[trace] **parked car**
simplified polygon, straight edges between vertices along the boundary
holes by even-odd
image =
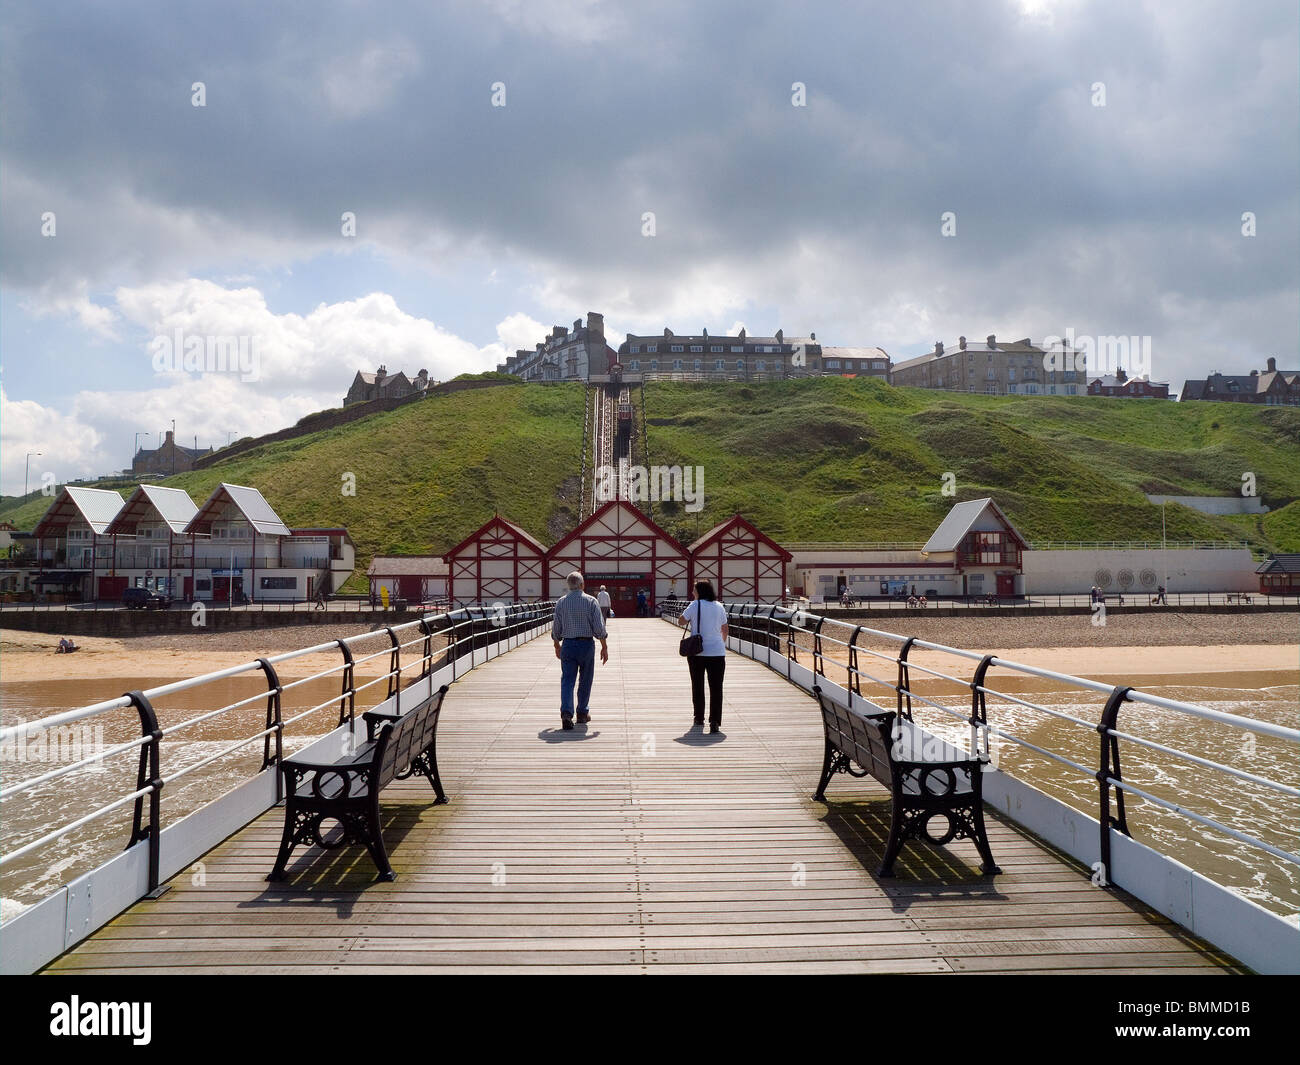
[[[122,605],[128,609],[166,609],[170,603],[169,597],[162,593],[143,588],[126,588],[122,596]]]

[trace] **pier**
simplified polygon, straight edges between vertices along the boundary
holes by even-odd
[[[544,635],[478,667],[452,684],[439,730],[438,759],[450,804],[435,807],[427,782],[412,779],[392,785],[380,799],[396,882],[377,882],[365,848],[296,851],[284,883],[266,883],[279,843],[283,810],[272,807],[173,878],[165,895],[136,903],[45,968],[46,972],[79,974],[330,973],[1233,973],[1244,967],[1119,889],[1094,887],[1088,869],[989,808],[990,842],[1003,874],[986,878],[970,842],[905,847],[892,879],[874,877],[889,829],[889,796],[872,780],[838,776],[825,805],[812,800],[824,749],[817,703],[770,668],[739,654],[728,656],[722,735],[691,730],[689,681],[676,650],[677,630],[659,620],[618,619],[610,624],[610,664],[597,668],[590,724],[561,733],[558,710],[559,663]]]

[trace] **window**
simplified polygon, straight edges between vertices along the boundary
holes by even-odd
[[[702,360],[698,359],[694,359],[694,369],[697,373],[702,370]]]
[[[986,378],[988,381],[992,381],[996,379],[996,374],[995,369],[991,366],[989,366],[986,373]]]
[[[684,349],[682,345],[671,345],[669,350],[673,353],[678,353],[683,352]]]
[[[1016,372],[1014,367],[1008,367],[1008,382],[1014,382],[1016,378],[1015,376]]]
[[[723,371],[725,368],[725,364],[723,359],[719,359],[714,361],[714,367],[715,371]]]
[[[1007,394],[1017,394],[1018,386],[1013,383],[1009,383],[1007,387]]]
[[[766,360],[757,360],[756,365],[756,372],[764,372],[766,369]]]
[[[657,372],[659,368],[659,364],[657,359],[655,360],[651,360],[650,365],[650,372]]]
[[[724,347],[721,345],[712,345],[710,349],[711,353],[721,353],[724,351]]]
[[[1066,394],[1071,395],[1075,395],[1077,391],[1077,386],[1073,385],[1065,385]]]
[[[673,360],[673,371],[681,371],[683,367],[683,363],[681,359]]]
[[[632,371],[638,371],[640,368],[639,360],[632,360],[629,364],[629,369]]]
[[[886,363],[878,360],[872,363],[874,369],[878,370],[882,370],[886,369]]]
[[[298,585],[298,578],[290,576],[264,576],[259,579],[261,590],[296,590]]]
[[[742,345],[731,346],[731,352],[743,354],[744,352],[744,346]]]
[[[743,373],[746,368],[745,363],[743,359],[736,361],[736,370]]]
[[[693,353],[698,353],[703,352],[703,345],[691,345],[689,350]]]
[[[840,360],[836,359],[827,359],[824,366],[828,369],[840,369]]]
[[[630,354],[638,354],[640,351],[640,345],[633,345],[630,349]]]
[[[971,393],[975,392],[976,388],[974,384],[970,384],[968,387],[968,392],[972,392]]]

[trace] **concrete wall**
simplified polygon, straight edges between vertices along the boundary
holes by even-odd
[[[1267,513],[1270,509],[1263,505],[1262,496],[1242,496],[1208,497],[1147,495],[1148,501],[1156,505],[1164,503],[1176,503],[1200,512],[1213,515],[1259,514]]]
[[[1028,551],[1023,553],[1025,594],[1086,594],[1094,584],[1099,584],[1098,571],[1107,570],[1112,578],[1105,591],[1114,594],[1123,590],[1136,595],[1154,593],[1156,585],[1164,583],[1168,572],[1168,592],[1212,592],[1257,590],[1256,564],[1248,549],[1178,550],[1084,550]],[[1127,589],[1122,589],[1119,577],[1127,569],[1134,579]],[[1143,584],[1142,576],[1146,571],[1155,578]]]

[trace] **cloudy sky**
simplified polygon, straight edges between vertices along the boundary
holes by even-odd
[[[25,456],[60,480],[118,471],[174,419],[181,442],[204,446],[279,428],[341,399],[356,369],[427,370],[436,380],[486,368],[590,310],[603,311],[613,345],[628,331],[814,331],[823,343],[883,346],[898,360],[960,336],[1150,335],[1153,377],[1180,386],[1184,377],[1296,362],[1300,316],[1297,7],[1292,1],[927,0],[880,3],[538,0],[177,4],[115,3],[8,3],[0,16],[0,349],[0,489],[21,492]],[[257,374],[160,369],[159,350],[179,336],[253,338]],[[944,212],[955,214],[956,235],[942,235]]]

